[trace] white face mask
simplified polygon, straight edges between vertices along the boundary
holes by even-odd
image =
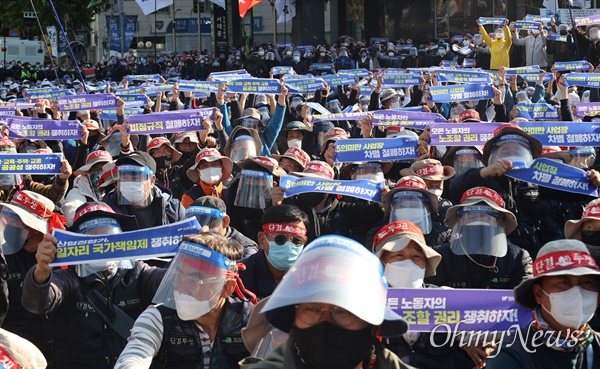
[[[425,269],[421,268],[411,260],[407,259],[402,261],[390,263],[386,264],[384,274],[390,286],[400,288],[421,288],[423,284],[423,280],[425,275]]]
[[[300,60],[300,56],[294,56],[293,59],[295,61],[299,61]]]
[[[302,146],[302,140],[298,139],[291,139],[287,141],[288,148],[294,147],[300,149]]]
[[[432,193],[438,197],[438,199],[442,197],[441,196],[443,192],[443,190],[439,189],[428,189],[428,192]]]
[[[213,184],[217,182],[221,179],[222,175],[222,168],[216,167],[211,167],[200,170],[200,180],[208,184]]]
[[[145,189],[145,182],[119,182],[119,190],[122,196],[130,202],[130,203],[135,204],[142,202],[147,196]]]
[[[384,174],[381,172],[377,172],[379,173],[373,173],[358,175],[356,177],[357,180],[368,180],[374,182],[385,182]]]
[[[392,102],[390,106],[390,109],[396,109],[400,108],[400,102],[396,101],[397,102]]]
[[[178,291],[174,291],[174,300],[177,313],[178,317],[182,320],[186,321],[195,320],[206,314],[212,310],[210,306],[210,300],[202,301],[198,300],[191,296],[179,293]]]
[[[468,46],[470,45],[470,41],[468,40],[463,40],[463,46]]]
[[[495,38],[498,39],[503,39],[504,37],[504,32],[495,32]]]
[[[542,305],[543,309],[549,312],[556,321],[562,325],[568,328],[578,329],[592,318],[596,310],[598,299],[598,293],[586,290],[579,286],[576,286],[566,291],[549,294],[542,290],[545,294],[549,296],[551,306],[550,311]]]

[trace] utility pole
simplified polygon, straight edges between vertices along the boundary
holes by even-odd
[[[124,40],[125,36],[125,31],[124,33],[125,28],[124,19],[125,19],[124,4],[124,0],[119,0],[119,25],[120,29],[119,31],[120,41],[120,45],[121,57],[124,57],[125,53],[125,44]]]
[[[202,0],[196,0],[197,2],[197,17],[198,37],[198,55],[200,55],[202,50],[202,43],[201,24],[201,11],[200,7],[201,3]]]

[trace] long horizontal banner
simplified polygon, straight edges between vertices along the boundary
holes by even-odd
[[[117,114],[116,109],[104,109],[101,111],[100,118],[102,119],[113,120],[117,120]],[[130,116],[141,114],[143,114],[144,110],[143,108],[135,108],[127,107],[124,109],[124,113],[126,118]],[[152,113],[155,114],[157,113]]]
[[[420,77],[416,76],[411,73],[400,73],[398,74],[386,74],[384,75],[382,88],[392,88],[409,87],[415,85],[420,85]]]
[[[596,102],[592,102],[594,103],[576,103],[575,105],[576,111],[576,115],[578,118],[582,118],[586,116],[592,116],[597,115],[600,111],[600,103]]]
[[[553,18],[552,17],[537,15],[527,14],[525,18],[526,21],[531,21],[545,23],[543,24],[549,25],[551,22]]]
[[[52,101],[58,100],[59,97],[74,95],[71,91],[67,90],[55,90],[57,91],[44,92],[28,94],[28,97],[32,99],[32,100],[39,99],[46,99]]]
[[[21,138],[47,140],[59,140],[78,139],[82,138],[80,122],[75,120],[70,121],[25,117],[12,117],[7,119],[7,126],[9,127],[10,137]]]
[[[0,172],[3,174],[18,174],[41,175],[49,175],[60,174],[61,163],[63,156],[61,153],[46,154],[48,153],[30,154],[20,153],[16,154],[0,153]]]
[[[353,76],[342,75],[338,76],[334,75],[324,75],[326,76],[322,76],[318,77],[320,78],[326,82],[329,86],[348,85],[352,85],[356,83],[356,82]]]
[[[214,81],[179,81],[179,87],[180,91],[189,92],[215,93],[218,91],[219,86],[222,82]]]
[[[144,75],[129,75],[125,76],[125,79],[130,82],[133,81],[149,81],[160,82],[162,77],[158,74],[148,74]]]
[[[575,18],[575,25],[578,26],[582,26],[595,25],[600,24],[600,15],[595,15],[591,16],[579,17]]]
[[[280,186],[286,189],[284,193],[284,197],[290,197],[299,194],[312,192],[333,194],[353,197],[375,202],[381,203],[381,192],[385,183],[378,183],[366,180],[334,180],[320,179],[312,177],[294,177],[285,175],[281,177]]]
[[[148,96],[144,94],[120,94],[116,96],[125,102],[125,107],[140,107],[146,105]]]
[[[543,146],[600,146],[600,124],[575,122],[549,121],[539,121],[535,122],[518,122],[517,124],[526,132],[539,140]],[[431,123],[431,137],[430,144],[435,146],[439,145],[452,146],[480,146],[485,144],[493,135],[495,129],[502,125],[502,123]]]
[[[477,20],[477,24],[482,25],[505,25],[506,23],[506,19],[504,18],[495,18],[483,17],[479,17]]]
[[[0,107],[13,107],[19,109],[26,109],[35,107],[35,103],[31,103],[16,101],[7,101],[9,102],[0,101]]]
[[[229,75],[222,75],[214,76],[214,79],[217,81],[230,83],[235,80],[244,79],[249,79],[253,77],[249,74],[231,74]]]
[[[271,73],[274,75],[293,74],[295,72],[294,71],[292,66],[276,66],[272,68],[271,69]]]
[[[418,139],[411,137],[398,137],[394,138],[381,138],[359,139],[344,139],[336,141],[334,162],[357,162],[382,161],[408,160],[417,158],[419,156],[417,152]]]
[[[319,89],[324,88],[324,80],[320,78],[308,78],[304,79],[296,79],[284,81],[290,93],[309,93],[317,91]]]
[[[387,306],[406,319],[409,324],[410,331],[417,332],[425,332],[446,333],[470,331],[505,331],[514,330],[520,327],[526,327],[531,320],[531,313],[515,303],[512,290],[474,289],[456,289],[422,288],[407,289],[389,288],[387,296]]]
[[[118,107],[116,97],[112,94],[93,94],[91,95],[85,95],[65,96],[58,98],[57,104],[60,111],[87,110],[92,110],[108,108],[109,109]]]
[[[598,197],[598,188],[591,183],[588,174],[581,169],[545,158],[539,158],[534,160],[529,168],[520,168],[507,171],[506,175],[515,179],[562,191],[586,195],[594,197]]]
[[[364,68],[360,68],[362,69],[351,69],[339,70],[338,73],[341,76],[350,76],[360,78],[364,78],[369,76],[370,75],[368,70]]]
[[[314,63],[309,66],[309,70],[318,71],[332,71],[333,69],[333,64],[331,63]]]
[[[372,126],[401,126],[409,128],[423,129],[428,126],[433,122],[446,122],[446,120],[442,115],[435,113],[428,113],[420,111],[415,111],[395,109],[394,110],[388,109],[369,112],[362,112],[342,113],[313,115],[313,123],[325,121],[363,120],[369,113],[373,115]],[[421,109],[419,106],[415,108]]]
[[[593,67],[589,62],[585,60],[584,60],[579,61],[559,62],[554,62],[554,67],[555,71],[560,71],[581,70],[589,70],[593,69]]]
[[[214,72],[210,73],[210,76],[213,77],[218,77],[232,75],[245,75],[249,73],[244,69],[239,69],[241,70],[234,70],[218,72]]]
[[[448,102],[470,100],[475,100],[490,99],[494,97],[494,95],[492,87],[486,84],[463,84],[465,85],[442,86],[438,86],[430,87],[431,101],[434,102]]]
[[[42,88],[30,88],[26,90],[26,94],[45,93],[59,90],[60,89],[56,87],[44,87]]]
[[[569,73],[564,75],[564,78],[568,86],[569,85],[587,87],[592,88],[596,88],[600,87],[600,73]]]
[[[551,120],[560,118],[558,107],[549,104],[539,103],[532,104],[526,103],[519,103],[512,106],[518,110],[518,116],[524,118],[531,120]]]
[[[279,93],[281,88],[281,84],[279,80],[274,79],[252,78],[244,78],[240,79],[233,80],[228,83],[227,92],[246,93],[273,94]]]
[[[535,65],[533,66],[518,67],[512,68],[506,68],[506,75],[508,76],[513,75],[532,74],[539,74],[541,71],[539,65]]]
[[[204,130],[202,122],[203,118],[214,120],[215,108],[207,108],[205,109],[199,109],[172,111],[149,114],[145,114],[130,116],[128,122],[128,132],[131,134],[143,134],[166,133],[170,133],[188,131],[197,131]]]
[[[519,30],[539,30],[541,24],[540,22],[532,21],[516,21],[515,24],[515,28]]]
[[[172,224],[117,234],[103,235],[87,235],[55,229],[52,234],[58,239],[56,256],[49,266],[74,265],[106,260],[141,260],[156,257],[172,256],[176,253],[182,237],[198,233],[201,228],[195,216]]]
[[[537,83],[541,74],[542,73],[529,73],[527,74],[521,74],[520,77],[521,77],[526,81],[530,83]],[[551,73],[546,73],[544,76],[543,81],[542,81],[544,84],[549,82],[553,82],[554,80],[554,75]]]
[[[12,107],[0,107],[0,116],[16,116],[16,113],[17,109]]]
[[[469,83],[480,83],[491,84],[492,80],[489,74],[485,72],[480,72],[460,70],[437,70],[437,78],[439,82]]]

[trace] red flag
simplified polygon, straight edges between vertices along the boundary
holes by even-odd
[[[243,18],[248,10],[262,1],[263,0],[239,0],[239,10],[240,18]]]

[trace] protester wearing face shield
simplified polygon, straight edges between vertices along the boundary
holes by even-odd
[[[310,160],[310,156],[306,152],[301,149],[295,147],[291,147],[282,155],[273,155],[274,159],[278,160],[279,166],[283,169],[288,173],[293,172],[301,172]]]
[[[67,225],[71,224],[76,209],[83,203],[88,202],[101,201],[101,193],[98,188],[103,166],[107,163],[112,162],[112,157],[109,152],[102,150],[97,150],[88,155],[85,165],[79,168],[75,173],[77,176],[74,181],[73,188],[67,194],[61,207],[67,219]]]
[[[339,55],[334,61],[333,65],[337,73],[340,69],[341,70],[355,69],[355,65],[354,61],[349,55],[348,51],[346,47],[341,47],[339,51]]]
[[[116,162],[118,169],[116,190],[105,196],[105,202],[119,214],[135,215],[141,229],[174,223],[185,218],[185,210],[178,200],[174,199],[170,193],[162,191],[155,183],[156,161],[146,152],[136,151],[120,158]]]
[[[227,142],[227,144],[223,150],[226,155],[234,162],[242,161],[248,158],[251,158],[259,155],[259,151],[262,144],[258,133],[255,129],[239,126],[234,129]]]
[[[514,288],[515,301],[522,307],[533,312],[532,321],[526,326],[515,333],[526,338],[522,341],[517,340],[514,345],[499,347],[497,356],[488,360],[487,368],[516,368],[549,367],[564,368],[591,367],[600,360],[600,348],[595,338],[598,334],[588,324],[597,309],[600,270],[582,242],[574,240],[558,240],[544,244],[533,264],[534,277],[524,281]]]
[[[444,164],[452,166],[455,170],[455,176],[458,177],[470,169],[475,168],[483,168],[482,157],[482,150],[478,147],[471,147],[463,146],[461,147],[451,147],[447,152],[443,159]]]
[[[35,255],[43,235],[55,229],[64,229],[65,218],[54,212],[55,207],[54,202],[43,196],[30,191],[24,190],[15,194],[10,202],[3,205],[0,215],[0,244],[3,254],[0,253],[0,264],[4,264],[3,268],[7,274],[2,275],[1,294],[11,296],[7,314],[7,307],[4,300],[0,300],[0,318],[7,317],[3,323],[3,328],[32,342],[42,351],[50,363],[52,359],[52,331],[54,322],[52,316],[43,316],[29,313],[21,303],[22,289],[28,270],[36,264]],[[5,281],[9,287],[6,289]]]
[[[548,47],[549,51],[554,57],[554,62],[562,62],[574,60],[576,49],[575,44],[573,40],[573,36],[570,32],[568,24],[563,23],[558,26],[558,32],[561,37],[566,37],[566,42],[556,41],[549,41]]]
[[[245,258],[258,252],[259,248],[257,243],[240,232],[230,225],[231,219],[227,212],[227,208],[225,202],[220,198],[213,196],[202,196],[193,202],[186,210],[186,216],[189,217],[193,216],[197,218],[204,231],[216,232],[228,238],[238,242],[243,246],[244,250],[243,257]]]
[[[195,164],[187,170],[187,175],[190,180],[196,184],[193,187],[185,192],[181,201],[182,205],[186,208],[196,199],[205,195],[221,197],[224,189],[223,182],[227,180],[231,175],[233,167],[232,160],[227,157],[220,154],[218,150],[214,149],[203,149],[198,153]]]
[[[501,66],[510,67],[510,62],[509,53],[512,43],[512,37],[511,32],[507,25],[508,21],[506,19],[505,25],[497,27],[495,31],[495,38],[493,41],[489,36],[483,25],[479,24],[479,30],[482,37],[486,44],[489,45],[491,54],[490,67],[493,70],[498,70]]]
[[[344,237],[330,235],[322,237],[307,245],[289,273],[278,286],[263,308],[266,320],[276,328],[289,334],[288,340],[266,356],[263,361],[252,366],[257,369],[269,369],[329,368],[333,369],[356,368],[369,367],[369,363],[375,368],[409,368],[396,355],[385,349],[375,335],[387,337],[400,335],[406,331],[406,321],[385,306],[387,288],[379,260],[361,245]],[[315,278],[310,279],[298,278],[311,270],[316,270]],[[327,270],[343,271],[335,278]]]
[[[573,154],[573,158],[569,164],[570,165],[580,169],[587,170],[593,168],[597,155],[595,149],[592,147],[580,147],[569,151]]]
[[[450,185],[449,198],[455,203],[459,201],[456,197],[471,188],[479,186],[488,187],[501,194],[508,206],[508,210],[517,215],[518,225],[516,232],[507,233],[512,243],[525,249],[534,255],[541,246],[536,230],[539,224],[541,215],[536,204],[541,190],[536,186],[507,177],[505,173],[512,169],[529,167],[533,161],[541,155],[542,147],[540,141],[524,132],[520,127],[514,124],[505,124],[496,129],[493,137],[484,144],[482,160],[484,167],[470,169],[453,180]]]
[[[397,221],[384,226],[375,236],[373,253],[381,260],[389,287],[394,288],[427,288],[423,281],[425,276],[435,275],[437,266],[441,260],[441,256],[426,244],[420,228],[410,221]],[[409,331],[399,336],[386,338],[382,340],[385,347],[404,359],[407,364],[420,368],[440,368],[442,363],[452,362],[452,348],[443,346],[447,335],[438,336],[427,333]],[[436,343],[437,347],[432,344]]]
[[[483,68],[487,70],[490,68],[491,52],[490,48],[485,42],[481,34],[478,33],[473,36],[473,50],[475,54],[474,56],[476,60],[476,64],[475,66],[479,68]]]
[[[146,150],[154,159],[156,163],[157,171],[156,176],[158,185],[165,189],[169,190],[174,198],[181,198],[183,191],[183,187],[179,176],[180,168],[175,166],[172,164],[181,161],[182,153],[175,149],[169,140],[164,137],[157,137],[148,143]]]
[[[381,104],[383,109],[397,109],[401,107],[400,96],[394,89],[387,89],[382,92],[381,97]]]
[[[158,305],[150,307],[140,315],[133,329],[128,343],[114,368],[129,368],[133,366],[148,368],[168,368],[174,366],[190,365],[194,367],[237,367],[237,362],[247,356],[248,352],[241,341],[233,338],[241,336],[241,329],[245,326],[256,301],[255,296],[245,289],[238,276],[238,270],[243,268],[243,264],[237,263],[243,253],[241,245],[216,233],[207,233],[190,236],[185,236],[153,300]],[[250,302],[245,295],[252,297]],[[185,346],[178,342],[187,342]]]
[[[519,37],[519,30],[517,30],[515,25],[511,25],[513,44],[520,46],[525,46],[526,60],[526,66],[538,65],[541,69],[547,67],[546,49],[547,39],[545,34],[543,31],[543,27],[542,23],[539,23],[539,29],[533,30],[524,38]]]
[[[54,358],[56,367],[67,368],[112,368],[119,354],[125,346],[129,330],[135,320],[150,303],[165,273],[165,269],[152,267],[141,261],[117,260],[101,260],[72,266],[67,269],[53,269],[49,266],[57,252],[57,239],[48,231],[40,243],[36,254],[37,264],[28,271],[23,286],[23,302],[26,309],[37,314],[52,314],[57,320],[53,331],[55,339],[54,344]],[[135,217],[116,214],[106,203],[96,202],[84,203],[77,209],[72,226],[68,230],[72,232],[89,235],[116,234],[138,229]],[[100,312],[114,311],[115,316],[112,322],[108,316],[103,317]]]
[[[128,136],[123,137],[123,132],[122,125],[113,125],[108,131],[104,139],[100,143],[104,148],[107,151],[111,154],[113,158],[117,158],[132,151],[133,149],[133,145],[130,140]],[[123,148],[123,142],[128,144]]]

